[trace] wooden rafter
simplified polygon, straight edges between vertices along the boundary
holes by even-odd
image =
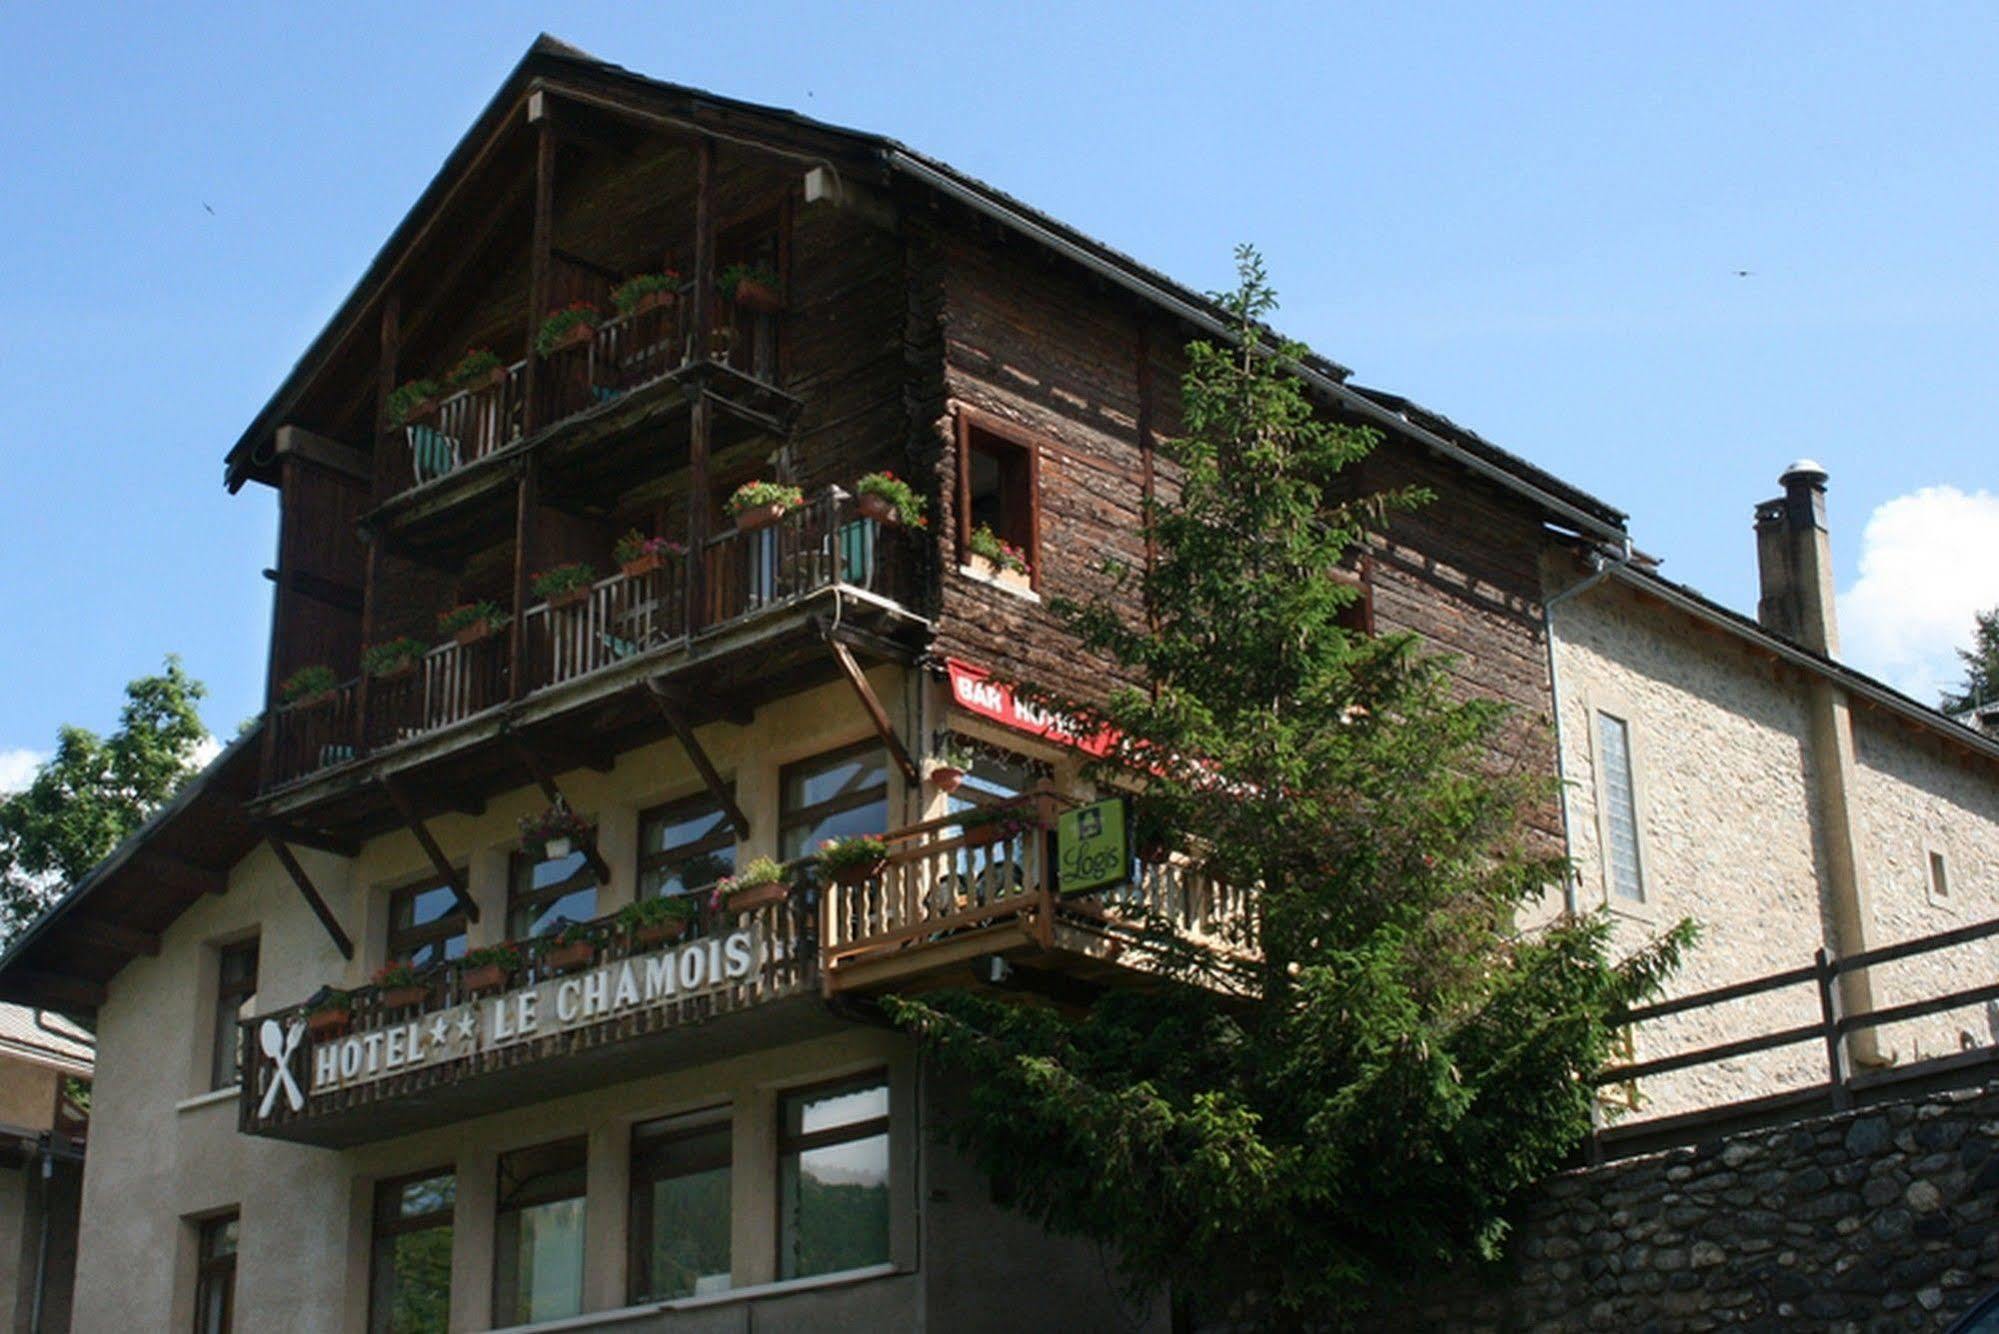
[[[567,805],[548,765],[530,744],[517,734],[510,734],[509,741],[516,755],[551,804],[559,802]],[[610,868],[597,847],[594,830],[578,840],[582,852],[600,884],[608,884],[612,877]]]
[[[694,765],[698,773],[742,840],[749,840],[751,832],[750,822],[738,804],[730,787],[723,779],[694,732],[677,701],[670,692],[656,681],[649,680],[647,684],[654,704],[673,732]]]
[[[66,974],[58,974],[20,968],[11,968],[7,971],[12,993],[37,1004],[75,1005],[93,1009],[104,1005],[107,990],[103,984]]]
[[[893,727],[885,710],[848,647],[838,639],[829,638],[828,642],[842,671],[895,762],[911,786],[920,782],[920,773]]]
[[[266,839],[280,863],[344,958],[352,959],[354,951],[353,943],[283,838],[274,831],[266,829]]]
[[[162,851],[147,849],[135,857],[135,866],[139,873],[174,889],[193,894],[221,894],[227,891],[228,883],[226,873],[195,864]]]
[[[389,776],[385,775],[381,779],[383,787],[404,823],[410,830],[436,871],[452,891],[455,900],[469,922],[479,921],[479,907],[470,894],[464,874],[447,858],[429,831],[415,805],[406,792]]]
[[[65,928],[91,946],[133,956],[158,956],[162,944],[158,933],[146,931],[106,920],[73,913],[64,921]]]

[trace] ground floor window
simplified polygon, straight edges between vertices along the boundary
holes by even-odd
[[[199,1224],[195,1327],[197,1334],[228,1334],[233,1329],[234,1297],[239,1220],[235,1213],[204,1220]]]
[[[731,1285],[731,1125],[729,1108],[724,1107],[648,1122],[635,1127],[632,1140],[630,1230],[630,1294],[633,1302],[660,1300],[727,1290]]]
[[[455,1178],[450,1172],[435,1172],[378,1183],[375,1194],[370,1299],[370,1334],[445,1334],[449,1325]]]
[[[886,1075],[879,1072],[789,1094],[783,1099],[779,1127],[779,1277],[788,1279],[842,1271],[885,1262],[889,1259],[889,1093]]]
[[[587,1140],[579,1138],[503,1154],[499,1164],[498,1214],[495,1227],[494,1322],[500,1325],[536,1323],[578,1315],[582,1311]]]

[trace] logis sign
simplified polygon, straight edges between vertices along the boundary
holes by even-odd
[[[314,1043],[307,1087],[301,1088],[292,1067],[306,1028],[301,1021],[263,1020],[257,1040],[268,1064],[259,1118],[268,1117],[281,1096],[292,1112],[302,1111],[309,1097],[587,1026],[593,1023],[715,991],[746,978],[757,962],[759,932],[747,928],[559,977],[552,977],[485,999],[470,1001],[421,1017]]]

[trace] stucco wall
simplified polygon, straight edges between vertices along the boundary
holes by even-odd
[[[1556,633],[1571,840],[1583,910],[1612,905],[1619,948],[1631,948],[1683,916],[1698,920],[1704,934],[1666,994],[1681,995],[1807,964],[1829,942],[1821,838],[1813,812],[1806,679],[1798,670],[1612,581],[1557,606]],[[1855,707],[1857,840],[1870,904],[1869,944],[1885,944],[1999,915],[1999,770],[1869,707]],[[1814,1043],[1647,1079],[1640,1091],[1640,1115],[1666,1114],[1824,1081],[1824,1057]],[[1602,710],[1629,722],[1646,896],[1643,905],[1611,900],[1604,861],[1595,715]],[[1819,1020],[1815,988],[1801,986],[1646,1024],[1635,1038],[1640,1060]],[[1991,979],[1999,946],[1985,945],[1875,970],[1877,1006]],[[1958,1050],[1963,1032],[1989,1044],[1996,1031],[1983,1010],[1912,1022],[1886,1033],[1882,1044],[1903,1060]],[[1935,903],[1927,893],[1927,848],[1946,848],[1954,885],[1949,903]],[[1536,916],[1544,920],[1560,903],[1552,894]],[[1558,588],[1576,576],[1566,570],[1550,580]]]

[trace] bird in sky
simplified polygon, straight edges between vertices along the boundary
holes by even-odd
[[[213,207],[204,201],[203,206],[207,213],[212,216],[216,213]]]
[[[1745,269],[1739,269],[1734,271],[1735,275],[1739,278],[1745,278],[1753,275],[1753,271]]]

